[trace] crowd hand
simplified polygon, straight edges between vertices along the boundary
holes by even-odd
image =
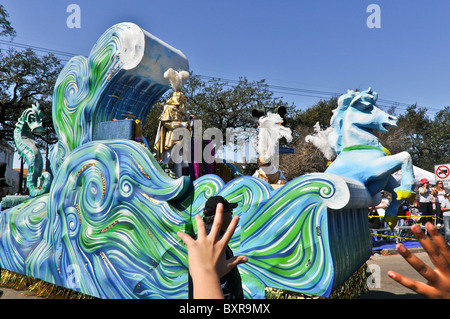
[[[228,260],[225,260],[222,253],[227,245],[232,236],[239,221],[239,217],[235,216],[222,237],[219,236],[222,223],[223,209],[223,204],[218,204],[216,210],[216,215],[210,233],[206,235],[205,225],[199,214],[195,216],[198,232],[196,241],[186,233],[178,232],[177,235],[187,245],[189,270],[193,282],[194,298],[206,298],[211,299],[223,297],[220,285],[220,277],[228,272],[239,264],[246,262],[247,258],[243,256],[234,257]]]
[[[419,225],[414,225],[410,228],[424,249],[428,254],[435,268],[433,269],[417,257],[401,244],[396,245],[397,250],[404,259],[420,274],[427,280],[427,283],[420,282],[404,276],[392,271],[388,271],[388,276],[404,286],[430,299],[450,299],[450,249],[443,236],[438,231],[432,223],[428,222],[426,226],[428,232],[431,236],[431,238],[424,234]]]

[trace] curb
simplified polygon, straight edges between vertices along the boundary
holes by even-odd
[[[397,255],[398,253],[396,249],[383,249],[381,250],[374,250],[372,254],[378,253],[384,256],[391,255]],[[412,253],[417,253],[424,252],[426,251],[422,248],[409,248],[408,250]]]

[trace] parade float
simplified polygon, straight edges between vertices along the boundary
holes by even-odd
[[[51,172],[43,173],[40,155],[26,139],[30,131],[36,130],[42,115],[37,104],[23,117],[17,130],[17,148],[31,168],[28,183],[30,198],[0,212],[0,265],[3,269],[2,280],[21,281],[44,287],[57,287],[95,298],[188,298],[188,263],[186,247],[176,235],[179,230],[195,236],[196,228],[194,217],[203,213],[204,204],[209,197],[219,195],[238,205],[233,213],[240,216],[239,224],[229,244],[235,254],[247,256],[248,262],[238,266],[246,298],[275,298],[287,292],[292,296],[335,298],[354,297],[365,283],[364,266],[371,253],[372,243],[367,220],[367,208],[378,201],[379,190],[390,188],[397,191],[398,199],[412,194],[410,159],[406,154],[388,155],[371,131],[374,129],[384,132],[397,121],[376,107],[376,94],[370,90],[363,92],[350,92],[340,98],[331,123],[334,129],[329,139],[338,156],[325,173],[317,173],[300,176],[278,187],[274,187],[265,180],[249,176],[239,176],[226,182],[218,175],[208,174],[193,180],[187,176],[172,178],[163,170],[139,132],[153,104],[170,88],[170,80],[164,76],[168,69],[189,71],[188,61],[183,53],[131,23],[121,23],[110,28],[100,37],[87,58],[79,56],[73,57],[61,71],[54,89],[52,115],[58,139],[50,158]],[[402,168],[402,184],[396,186],[389,174]]]

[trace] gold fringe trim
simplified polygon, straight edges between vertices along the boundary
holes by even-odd
[[[328,299],[354,299],[363,293],[369,291],[367,283],[368,278],[367,269],[367,263],[360,267],[349,279],[331,293]]]
[[[1,270],[0,287],[8,288],[16,290],[23,290],[28,286],[33,284],[37,281],[34,278],[30,277],[20,274],[12,272],[8,270],[3,269]]]
[[[50,299],[99,299],[64,287],[62,287],[46,282],[27,276],[3,269],[1,271],[0,287],[8,288],[21,291],[22,290],[26,290],[26,296],[32,295],[43,298]]]
[[[49,299],[99,299],[91,296],[46,282],[27,276],[4,269],[1,269],[0,287],[8,288],[18,290],[27,290],[26,294]],[[353,299],[357,297],[361,294],[368,291],[367,281],[368,277],[367,272],[367,264],[364,264],[361,268],[354,273],[346,282],[332,292],[328,298],[324,297],[311,295],[268,287],[265,288],[265,299]],[[101,253],[102,257],[106,257]]]
[[[328,298],[320,296],[311,295],[295,292],[274,288],[266,287],[265,292],[265,299],[354,299],[363,293],[368,291],[367,281],[368,277],[367,272],[367,264],[365,264],[359,269],[343,284],[332,292]]]

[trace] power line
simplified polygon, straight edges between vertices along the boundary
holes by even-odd
[[[324,91],[300,88],[296,88],[284,86],[280,86],[267,84],[273,93],[295,96],[318,98],[328,98],[337,97],[343,94],[342,92],[336,92]],[[23,49],[30,48],[40,52],[50,53],[64,58],[60,59],[64,62],[67,62],[71,58],[80,54],[64,51],[51,49],[43,47],[14,42],[10,41],[0,40],[0,44],[21,48]],[[385,108],[393,107],[405,110],[414,103],[410,104],[386,99],[378,99],[378,105]],[[241,81],[219,77],[215,77],[197,74],[199,77],[210,80],[217,79],[233,83],[238,83]],[[427,107],[428,110],[439,111],[440,109],[429,107]]]
[[[338,97],[345,93],[343,92],[320,91],[318,90],[306,89],[272,85],[268,84],[268,86],[274,93],[290,95],[306,97],[321,98],[327,98]],[[387,108],[393,107],[405,110],[414,103],[410,104],[391,100],[385,99],[378,99],[377,104],[379,106]],[[219,78],[222,80],[228,82],[235,83],[239,83],[239,80],[228,79],[224,78]],[[209,79],[213,79],[215,78],[210,76],[198,75],[202,78]],[[438,110],[437,108],[433,110]],[[430,110],[431,108],[427,108]]]
[[[77,54],[72,53],[63,51],[45,48],[37,46],[34,46],[26,44],[1,40],[0,41],[1,45],[2,44],[23,48],[31,48],[37,50],[35,51],[40,51],[50,53],[52,53],[56,55],[65,56],[70,58]]]

